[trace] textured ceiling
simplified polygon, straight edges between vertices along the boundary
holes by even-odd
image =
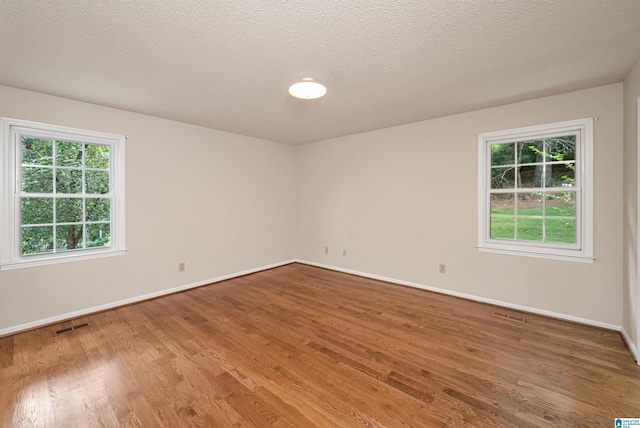
[[[188,0],[95,0],[0,0],[0,84],[157,116],[279,142],[298,144],[442,116],[526,99],[622,81],[640,55],[640,0],[316,0]],[[315,101],[293,99],[288,93],[288,86],[304,77],[311,77],[327,86],[327,96]]]

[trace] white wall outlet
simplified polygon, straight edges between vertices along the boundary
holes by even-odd
[[[439,273],[444,274],[446,273],[446,264],[439,264]]]
[[[186,263],[184,262],[179,262],[178,265],[178,271],[180,272],[184,272],[186,269]]]
[[[327,254],[329,253],[329,248],[325,246],[324,249],[324,253]]]
[[[343,256],[346,257],[347,255],[347,250],[345,249],[343,249]]]

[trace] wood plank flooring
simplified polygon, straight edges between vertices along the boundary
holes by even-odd
[[[640,368],[634,362],[618,333],[504,309],[500,311],[526,317],[524,324],[492,317],[496,307],[303,265],[293,264],[0,339],[0,427],[9,427],[357,427],[612,427],[615,417],[640,417]],[[92,326],[54,337],[52,331],[89,321]]]

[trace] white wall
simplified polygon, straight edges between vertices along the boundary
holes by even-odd
[[[304,145],[297,150],[297,257],[311,262],[395,279],[568,316],[610,326],[621,326],[622,288],[622,83],[549,97]],[[595,262],[590,264],[483,253],[477,252],[477,133],[580,118],[597,117],[594,127]],[[447,264],[447,274],[438,274],[439,263]],[[329,247],[329,254],[324,254],[324,246]]]
[[[638,62],[629,74],[624,82],[624,206],[623,210],[624,220],[624,244],[623,311],[623,331],[634,350],[637,358],[640,347],[640,325],[640,307],[638,285],[638,150],[638,99],[640,95],[640,62]]]
[[[74,312],[293,259],[295,255],[295,159],[293,147],[190,125],[6,87],[0,86],[0,116],[129,135],[126,145],[126,224],[128,253],[124,256],[0,272],[0,333],[28,324]],[[186,272],[177,273],[178,261],[186,261]]]
[[[127,256],[0,272],[0,333],[42,320],[290,260],[294,258],[401,280],[614,326],[623,325],[623,211],[623,170],[623,84],[617,84],[294,147],[171,121],[0,86],[0,116],[37,121],[129,135],[127,142]],[[595,262],[588,264],[481,253],[476,251],[477,227],[477,133],[591,116],[595,117]],[[637,68],[624,87],[626,100],[640,93]],[[624,327],[634,333],[631,321],[638,304],[625,301]],[[177,262],[186,260],[187,272],[177,273]],[[447,263],[447,274],[438,274],[438,263]],[[625,235],[637,217],[625,220]],[[625,176],[625,185],[635,185],[634,177]],[[632,291],[625,280],[625,297]],[[625,135],[636,132],[626,125]]]

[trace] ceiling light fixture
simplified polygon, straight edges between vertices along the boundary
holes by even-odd
[[[319,83],[314,82],[312,78],[303,78],[302,81],[294,84],[289,87],[289,93],[293,96],[297,98],[304,99],[316,99],[321,97],[325,95],[327,91],[325,86]]]

